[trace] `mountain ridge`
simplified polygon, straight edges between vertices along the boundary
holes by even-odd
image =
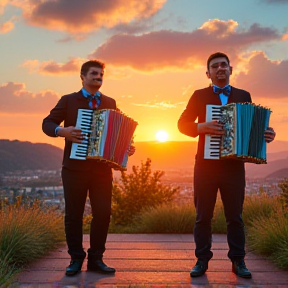
[[[25,141],[0,139],[0,173],[12,172],[18,170],[22,171],[29,170],[55,170],[61,168],[63,153],[63,149],[57,147],[50,144],[42,143],[33,143]],[[135,154],[129,158],[127,167],[129,172],[133,165],[138,166],[148,158],[151,159],[151,166],[153,170],[162,170],[166,171],[171,170],[184,171],[192,173],[197,146],[197,141],[174,141],[162,142],[150,141],[144,142],[134,142],[136,149]],[[269,144],[267,154],[268,164],[259,165],[249,163],[245,164],[247,177],[252,178],[264,178],[270,175],[277,175],[277,171],[288,169],[288,142],[282,141],[275,141]],[[286,173],[282,171],[281,175]],[[283,149],[283,151],[277,150],[278,149]]]
[[[32,143],[28,141],[10,140],[0,139],[0,173],[11,172],[15,171],[36,170],[55,170],[61,168],[61,164],[63,151],[62,149],[49,144],[43,143]]]

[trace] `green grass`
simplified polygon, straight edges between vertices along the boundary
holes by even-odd
[[[279,204],[277,212],[275,211],[269,215],[261,215],[253,220],[249,226],[248,235],[248,242],[249,248],[257,253],[267,256],[281,268],[288,269],[288,218],[287,213]]]
[[[115,225],[112,220],[110,233],[184,233],[193,233],[196,216],[196,211],[194,205],[192,204],[184,204],[180,205],[170,204],[165,204],[155,207],[146,209],[136,216],[133,222],[128,226]],[[214,211],[214,216],[212,220],[212,232],[222,234],[226,233],[226,222],[223,207],[221,200],[217,200]]]
[[[23,266],[44,255],[50,250],[57,246],[58,243],[64,241],[63,224],[63,216],[58,214],[52,210],[46,210],[40,207],[39,203],[36,203],[31,207],[20,206],[18,202],[16,205],[7,206],[0,210],[0,265],[0,286],[9,283],[9,279],[19,271]]]
[[[243,220],[246,226],[248,226],[252,225],[254,221],[260,217],[269,218],[270,218],[270,215],[274,215],[275,211],[279,210],[280,209],[282,210],[280,201],[280,197],[269,197],[266,193],[265,195],[264,193],[260,195],[246,196],[244,204],[243,213]]]
[[[193,233],[193,231],[196,214],[195,210],[193,206],[188,204],[179,206],[177,205],[170,205],[166,204],[153,208],[147,209],[142,212],[139,217],[135,219],[135,232],[138,233]]]

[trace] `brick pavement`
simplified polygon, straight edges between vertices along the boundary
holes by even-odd
[[[9,286],[13,288],[19,287],[24,288],[58,288],[63,287],[72,288],[77,287],[84,288],[101,287],[110,288],[120,287],[124,288],[149,287],[154,288],[159,287],[226,288],[234,287],[241,288],[288,288],[288,272],[280,270],[264,257],[248,252],[245,262],[252,273],[252,279],[243,279],[236,276],[231,272],[231,264],[227,257],[228,247],[226,241],[226,235],[213,235],[213,247],[214,256],[209,263],[209,268],[205,275],[200,277],[191,279],[189,273],[195,262],[193,235],[183,234],[108,234],[107,249],[104,256],[104,261],[117,269],[116,274],[108,276],[86,271],[86,259],[83,265],[82,272],[70,278],[64,275],[65,268],[69,263],[66,245],[63,245],[45,257],[34,262],[17,275],[14,283]],[[84,248],[89,248],[89,236],[84,235]]]

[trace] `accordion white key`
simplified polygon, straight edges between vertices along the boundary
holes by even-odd
[[[266,143],[264,136],[264,132],[269,125],[271,110],[262,106],[249,103],[233,103],[222,106],[218,106],[217,116],[217,120],[224,125],[225,134],[220,137],[220,141],[217,142],[217,149],[214,147],[218,152],[218,158],[230,158],[258,164],[267,163],[267,159],[266,150],[267,150]],[[209,151],[212,151],[212,144],[211,139],[213,135],[207,135],[207,145],[205,140],[205,147],[207,146],[207,153],[205,149],[204,158],[207,159],[217,159],[217,157],[213,158],[209,158]],[[212,111],[211,108],[207,107],[206,114],[206,121],[212,121],[207,119],[212,118],[207,113],[211,115]],[[219,110],[220,112],[220,118],[219,115]]]
[[[207,134],[205,135],[204,154],[204,159],[219,159],[220,155],[220,153],[221,135],[211,135]],[[209,122],[215,120],[219,120],[221,117],[221,106],[219,105],[207,105],[206,108],[206,122]]]
[[[108,109],[95,110],[85,109],[79,109],[77,118],[76,127],[82,130],[82,133],[86,134],[86,140],[82,143],[72,143],[70,158],[79,160],[94,159],[101,161],[108,162],[110,166],[116,170],[120,170],[123,171],[127,169],[128,155],[128,150],[133,140],[133,135],[138,124],[137,122],[123,113],[116,110]]]

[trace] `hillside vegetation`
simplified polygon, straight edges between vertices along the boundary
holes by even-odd
[[[42,143],[38,143],[24,142],[16,140],[12,141],[8,140],[0,140],[0,173],[11,172],[19,170],[53,170],[60,169],[62,160],[63,151],[59,148],[52,145]]]

